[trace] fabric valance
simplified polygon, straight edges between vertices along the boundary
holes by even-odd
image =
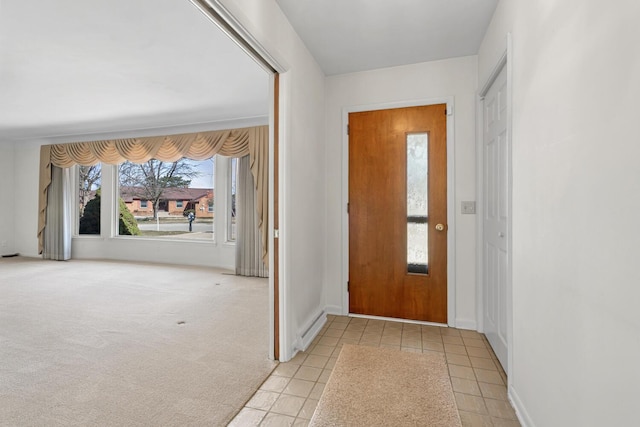
[[[268,264],[268,153],[269,129],[267,125],[245,128],[163,136],[120,139],[48,145],[42,147],[40,163],[39,213],[38,236],[40,253],[43,247],[43,232],[46,220],[47,190],[51,181],[51,165],[66,168],[76,165],[88,166],[100,163],[115,165],[127,161],[135,163],[144,163],[151,159],[172,162],[184,157],[193,160],[205,160],[217,154],[230,157],[242,157],[248,154],[250,158],[251,171],[255,181],[257,196],[257,211],[262,239],[263,261]]]
[[[268,126],[246,128],[164,136],[121,139],[51,145],[51,164],[60,167],[70,167],[76,164],[86,166],[94,165],[98,163],[111,164],[117,164],[127,161],[135,163],[144,163],[151,159],[172,162],[184,157],[194,160],[205,160],[217,154],[230,157],[241,157],[250,153],[250,146],[257,143],[268,142]]]

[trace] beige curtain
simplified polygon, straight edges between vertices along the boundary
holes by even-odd
[[[254,178],[257,195],[256,211],[258,215],[261,235],[263,260],[267,263],[268,257],[268,146],[269,132],[267,125],[247,128],[155,137],[134,138],[50,145],[41,147],[38,236],[40,253],[42,253],[43,232],[46,222],[47,193],[51,180],[51,165],[67,168],[76,164],[86,166],[102,163],[109,164],[118,164],[128,160],[135,163],[143,163],[151,159],[172,162],[184,157],[195,160],[203,160],[218,154],[230,157],[250,156],[251,170]]]
[[[52,177],[50,156],[51,150],[51,145],[41,146],[40,155],[39,188],[38,199],[39,210],[38,217],[38,229],[37,233],[38,239],[38,253],[42,255],[44,248],[44,231],[46,223],[47,202],[49,185],[50,186]]]
[[[63,261],[71,258],[71,249],[72,227],[71,212],[73,201],[70,193],[71,189],[70,170],[53,166],[51,172],[51,183],[48,189],[46,216],[47,225],[44,231],[44,242],[43,258],[47,259]]]
[[[244,156],[238,160],[238,166],[236,192],[236,225],[237,229],[236,250],[236,275],[255,277],[268,277],[268,270],[263,259],[261,240],[261,234],[258,224],[258,216],[255,208],[257,200],[253,175],[250,169],[250,161],[249,156]]]

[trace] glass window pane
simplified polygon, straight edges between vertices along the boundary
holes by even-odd
[[[421,134],[411,134],[407,136],[407,212],[408,216],[427,216],[428,212],[428,194],[427,190],[428,176],[428,136],[425,132]]]
[[[100,196],[99,190],[101,183],[101,164],[90,166],[78,166],[79,198],[79,215],[78,234],[83,235],[100,234]]]
[[[228,223],[227,240],[230,242],[234,242],[236,239],[236,189],[238,162],[238,158],[231,158],[229,164],[230,165],[229,172],[229,179],[228,183],[229,187],[229,193],[230,197]]]
[[[126,162],[119,165],[119,219],[118,234],[148,238],[213,240],[214,168],[214,159],[199,161],[182,158],[175,162],[164,162],[154,159],[141,164]]]
[[[406,139],[407,147],[407,255],[408,273],[428,273],[428,134],[424,133],[408,134]]]
[[[427,273],[428,253],[427,239],[428,227],[427,223],[415,223],[409,222],[407,226],[407,244],[408,248],[407,255],[408,271],[412,273]]]

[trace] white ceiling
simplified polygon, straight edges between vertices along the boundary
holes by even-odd
[[[232,120],[269,115],[269,94],[268,74],[187,0],[83,0],[49,0],[45,1],[1,0],[0,9],[0,140],[117,131]]]
[[[188,0],[50,0],[44,1],[0,0],[0,141],[67,135],[82,135],[267,117],[268,112],[268,74],[231,41]],[[498,0],[277,0],[306,44],[327,75],[475,54]]]
[[[499,0],[276,0],[295,29],[327,75],[333,75],[477,54],[481,42]]]

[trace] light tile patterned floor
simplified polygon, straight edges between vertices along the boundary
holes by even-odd
[[[234,427],[257,426],[307,426],[344,343],[395,348],[403,351],[420,352],[439,352],[445,354],[457,405],[463,426],[520,426],[513,409],[507,399],[506,376],[484,336],[474,331],[340,316],[328,316],[328,321],[306,352],[299,353],[290,361],[279,365],[256,393],[229,425]]]

